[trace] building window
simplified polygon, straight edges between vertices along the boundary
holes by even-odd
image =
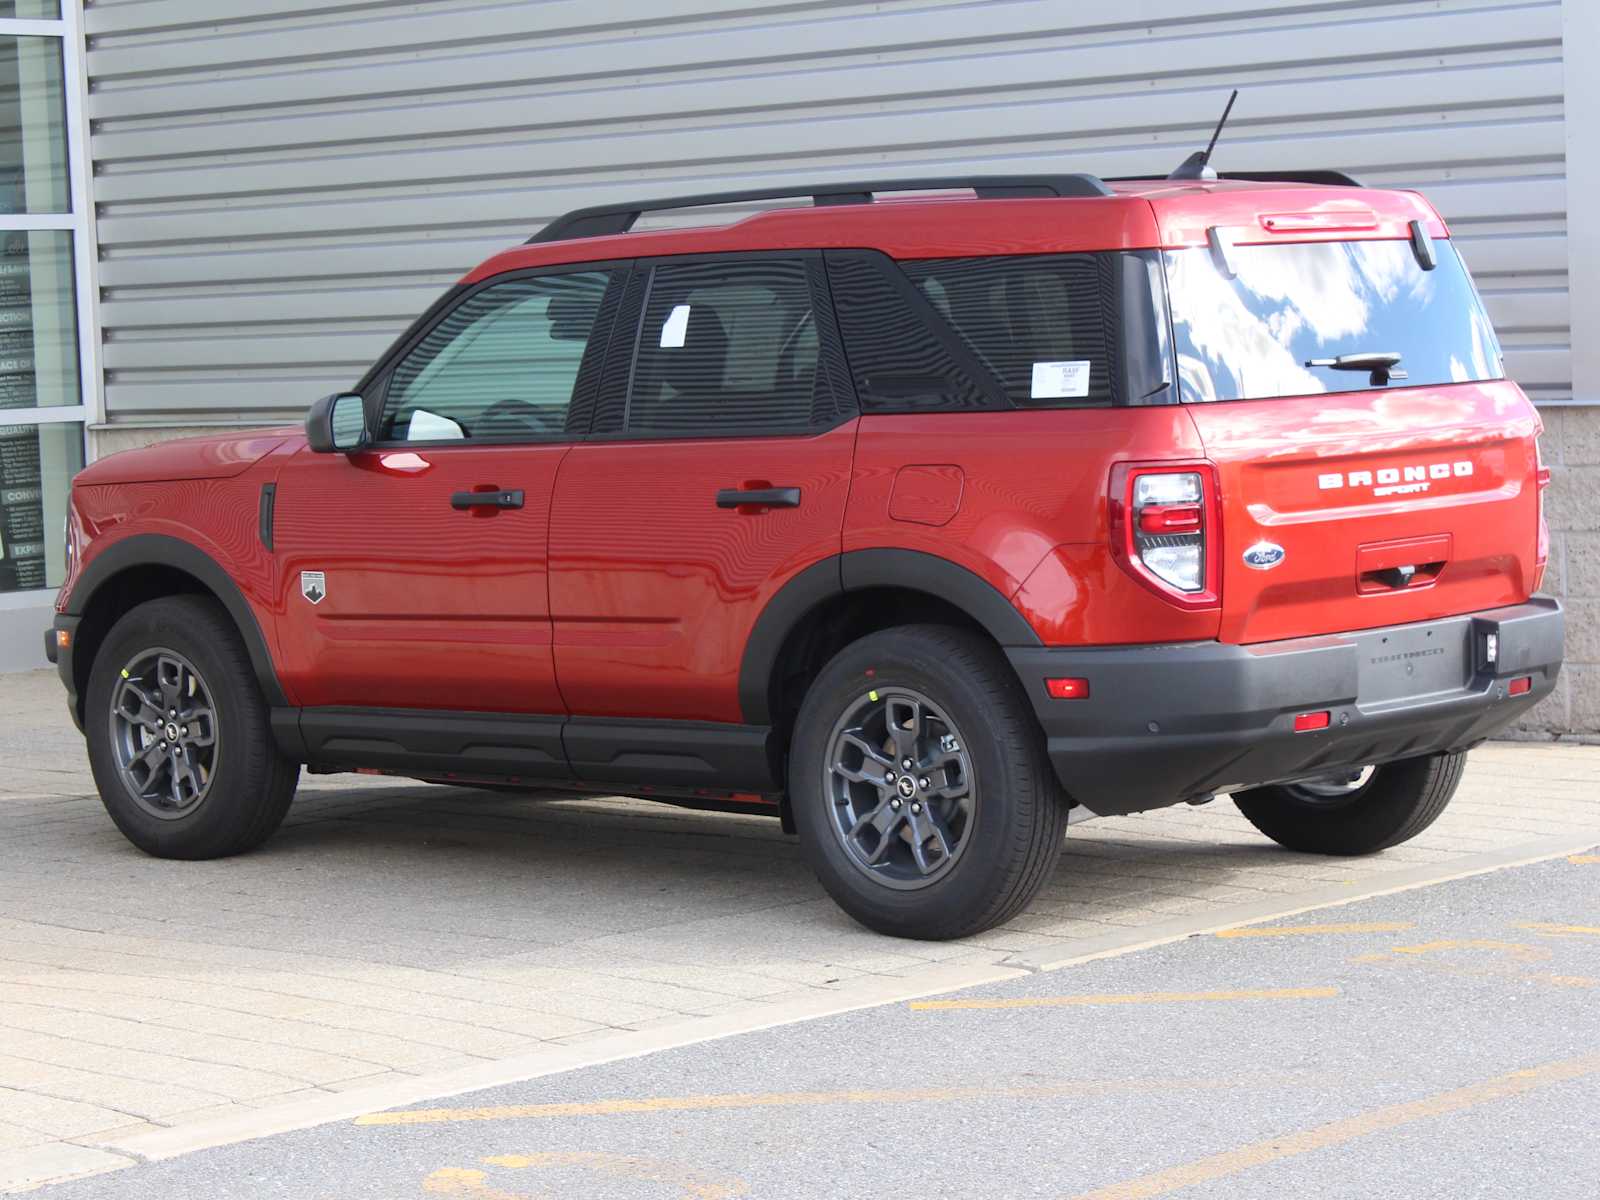
[[[83,330],[89,328],[85,271],[91,253],[78,124],[79,35],[77,6],[50,0],[0,0],[0,607],[60,585],[64,569],[62,529],[71,477],[83,466],[85,425],[93,419],[86,399]]]

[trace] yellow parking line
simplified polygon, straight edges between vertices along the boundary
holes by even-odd
[[[1411,1102],[1389,1106],[1307,1130],[1269,1138],[1119,1184],[1081,1194],[1074,1200],[1145,1200],[1228,1177],[1259,1166],[1343,1144],[1367,1135],[1389,1131],[1421,1120],[1444,1116],[1489,1102],[1510,1098],[1544,1087],[1600,1072],[1600,1053],[1518,1071]]]
[[[1521,922],[1515,926],[1519,928],[1551,935],[1561,935],[1600,936],[1600,927],[1534,922]]]
[[[1302,925],[1298,926],[1245,927],[1220,931],[1215,936],[1222,938],[1243,938],[1374,933],[1403,931],[1414,927],[1414,922],[1401,921],[1397,922],[1382,922]]]
[[[1600,864],[1600,854],[1569,855],[1568,861],[1574,864],[1583,865],[1593,865]]]
[[[354,1124],[370,1126],[413,1125],[520,1119],[540,1119],[769,1108],[837,1104],[898,1104],[1008,1099],[1042,1099],[1197,1090],[1210,1091],[1244,1087],[1327,1086],[1333,1081],[1301,1074],[1243,1076],[1234,1078],[1152,1078],[1121,1080],[1087,1080],[1053,1085],[969,1087],[816,1092],[716,1094],[450,1109],[405,1110],[368,1114],[356,1118]]]
[[[1094,994],[1048,997],[921,1001],[911,1002],[909,1007],[916,1011],[1002,1009],[1038,1007],[1114,1005],[1152,1003],[1202,1002],[1326,998],[1338,995],[1338,989],[1331,987],[1256,989],[1204,992],[1162,992],[1127,994]]]
[[[530,1154],[498,1155],[481,1160],[487,1165],[505,1170],[570,1167],[623,1180],[656,1183],[675,1188],[687,1200],[734,1200],[749,1193],[743,1180],[715,1178],[681,1163],[636,1155],[583,1151],[557,1151]],[[421,1190],[430,1195],[460,1196],[473,1200],[520,1200],[530,1194],[505,1192],[491,1184],[489,1174],[481,1169],[443,1168],[425,1178]]]

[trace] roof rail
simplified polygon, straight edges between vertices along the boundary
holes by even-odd
[[[1366,187],[1360,180],[1344,171],[1335,169],[1309,169],[1305,170],[1267,171],[1240,171],[1219,173],[1217,178],[1223,180],[1255,181],[1260,182],[1285,182],[1354,187]],[[1110,182],[1160,181],[1171,178],[1166,175],[1138,175],[1130,176],[1108,177]]]
[[[1029,176],[983,175],[844,182],[711,193],[596,206],[573,210],[551,222],[528,240],[532,243],[626,233],[645,212],[677,210],[726,204],[810,196],[814,207],[873,203],[874,193],[971,188],[982,198],[1101,197],[1115,195],[1099,178],[1086,174]]]

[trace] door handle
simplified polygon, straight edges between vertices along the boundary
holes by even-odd
[[[800,506],[801,490],[797,487],[767,487],[765,488],[739,489],[733,488],[718,490],[715,504],[720,508],[794,508]]]
[[[451,498],[452,509],[463,510],[478,508],[509,509],[521,509],[524,504],[524,491],[520,489],[504,490],[461,492],[454,493]]]

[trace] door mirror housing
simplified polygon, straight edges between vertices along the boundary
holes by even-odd
[[[366,425],[364,400],[360,395],[353,393],[335,393],[318,399],[311,407],[306,422],[306,431],[309,448],[318,453],[352,453],[365,448],[369,440]]]

